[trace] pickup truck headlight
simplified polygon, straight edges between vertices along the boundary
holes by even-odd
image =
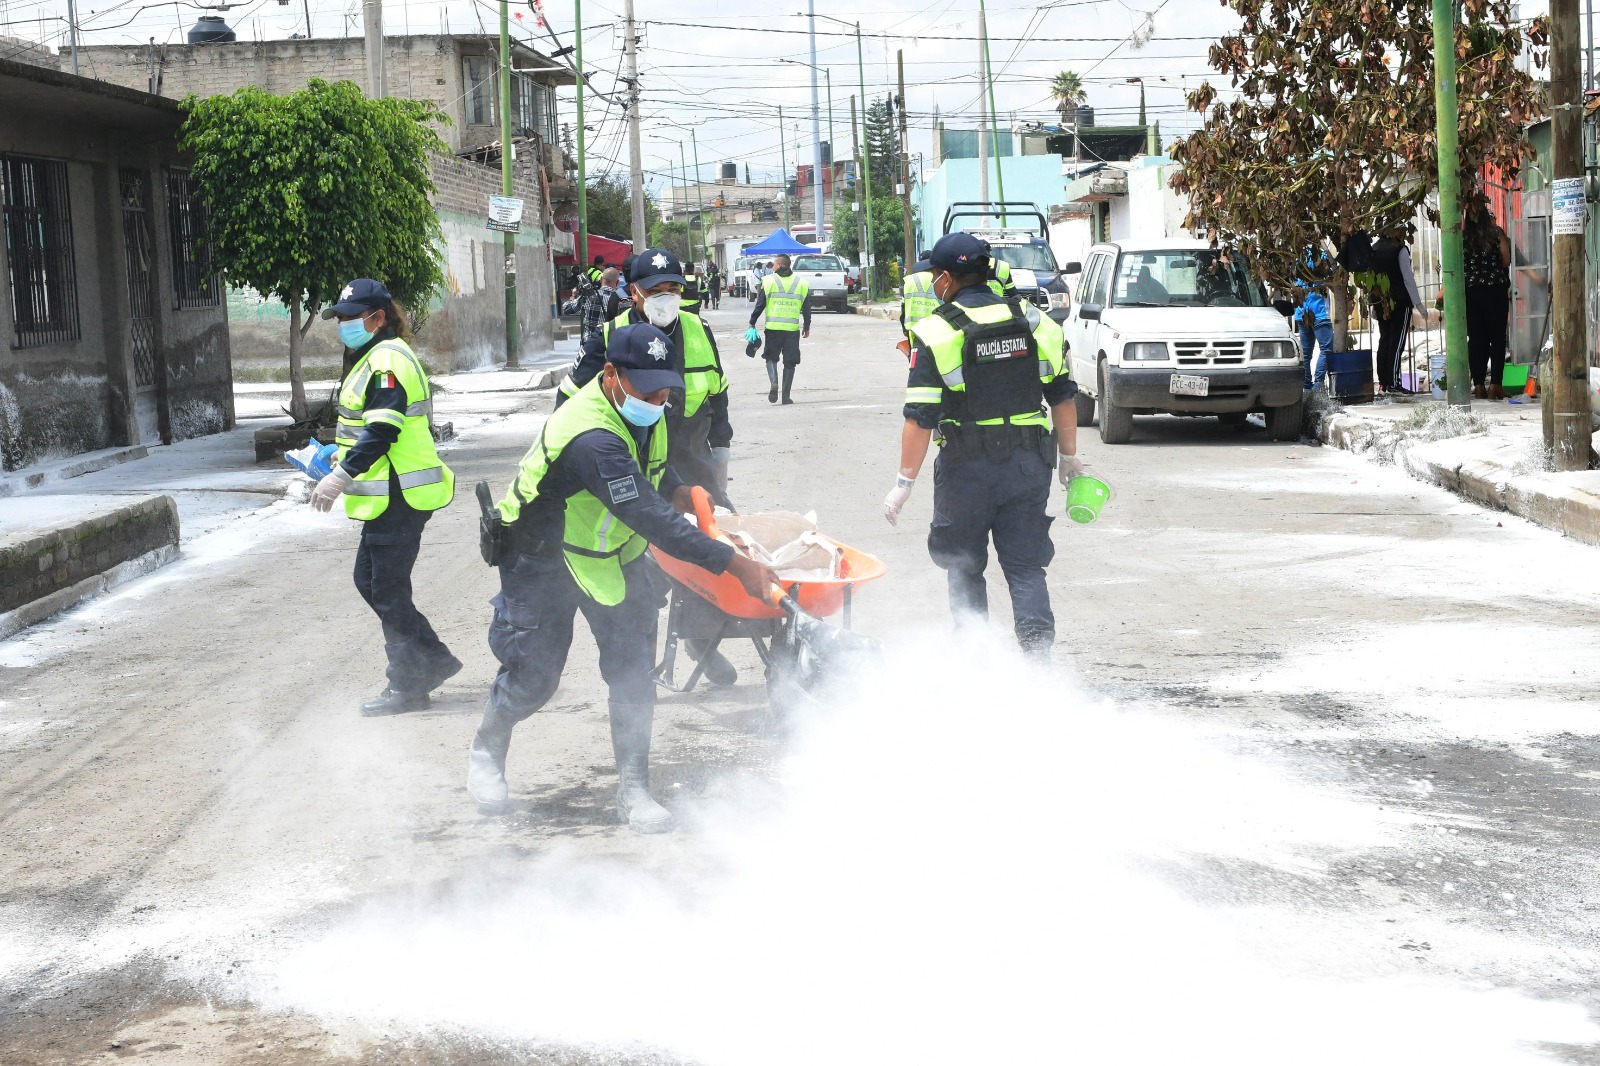
[[[1166,361],[1169,357],[1168,348],[1166,342],[1134,342],[1123,345],[1123,360],[1128,361]]]
[[[1300,354],[1297,345],[1291,341],[1254,341],[1252,347],[1252,360],[1279,360],[1298,359]]]
[[[1052,310],[1066,310],[1070,308],[1070,294],[1066,292],[1049,292],[1049,308]]]

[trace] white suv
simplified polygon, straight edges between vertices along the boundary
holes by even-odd
[[[796,255],[792,262],[793,273],[806,281],[810,288],[812,309],[826,308],[841,313],[848,311],[847,267],[841,258],[831,254],[814,253]]]
[[[1248,412],[1263,411],[1272,440],[1297,440],[1302,429],[1304,372],[1299,349],[1288,319],[1271,306],[1263,287],[1240,256],[1221,253],[1200,239],[1171,238],[1162,240],[1107,242],[1090,249],[1072,310],[1064,324],[1073,376],[1079,382],[1078,424],[1089,425],[1098,407],[1100,436],[1106,444],[1121,444],[1131,439],[1134,414],[1217,415],[1223,422],[1240,422]]]

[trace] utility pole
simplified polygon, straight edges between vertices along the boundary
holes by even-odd
[[[993,148],[998,196],[1001,201],[1005,200],[1002,156],[999,149],[998,132],[998,116],[994,97],[992,62],[990,55],[984,0],[979,0],[980,10],[980,34],[982,47],[983,75],[993,139]],[[1005,216],[1002,212],[1000,219],[1001,226],[1005,225]]]
[[[684,184],[683,188],[684,196],[686,224],[686,240],[685,244],[686,258],[692,259],[694,246],[693,237],[694,222],[688,213],[688,179],[687,158],[685,148],[680,139],[678,143],[680,148],[680,171],[683,176]],[[698,183],[698,172],[695,179]]]
[[[829,150],[827,166],[828,170],[828,206],[829,214],[834,220],[835,227],[837,227],[837,183],[835,179],[837,148],[834,131],[831,92],[831,70],[824,70],[827,85],[828,137]]]
[[[814,0],[808,0],[808,20],[810,43],[810,75],[812,106],[812,129],[814,149],[813,183],[815,214],[815,243],[820,248],[825,239],[825,221],[822,185],[822,146],[820,132],[820,108],[819,104],[817,54],[815,28]]]
[[[513,195],[514,148],[511,136],[511,72],[512,62],[509,31],[509,0],[500,0],[500,53],[499,90],[501,145],[502,191],[505,196]],[[505,232],[503,236],[506,363],[508,368],[518,366],[517,271],[515,233]],[[383,78],[381,57],[382,39],[381,28],[378,36],[379,62],[379,79]]]
[[[1550,39],[1553,173],[1552,206],[1553,253],[1552,266],[1553,364],[1550,374],[1551,394],[1546,401],[1553,406],[1553,439],[1548,439],[1556,471],[1588,470],[1592,434],[1587,392],[1588,366],[1585,282],[1584,186],[1581,135],[1581,98],[1580,27],[1577,0],[1550,0]]]
[[[980,129],[978,142],[980,170],[979,179],[979,200],[986,203],[990,201],[989,179],[989,138],[987,129]],[[979,21],[979,48],[980,100],[984,99],[984,88],[988,82],[983,43],[987,39],[985,10],[980,2]],[[979,220],[986,228],[989,220],[986,214]],[[987,127],[987,115],[980,125]],[[986,111],[986,106],[980,109]]]
[[[576,85],[576,135],[578,172],[577,179],[578,210],[577,259],[578,269],[580,273],[589,266],[586,173],[586,134],[584,114],[585,79],[583,57],[583,45],[581,11],[582,0],[574,0],[574,33]]]
[[[869,301],[875,292],[875,272],[873,268],[871,207],[872,203],[871,174],[870,156],[870,146],[866,144],[865,114],[863,110],[863,142],[866,165],[863,170],[863,180],[865,188],[865,203],[862,211],[867,242],[863,247],[863,279],[866,284]],[[864,80],[864,57],[859,20],[854,25],[858,51],[858,71],[859,89],[863,108],[865,109],[867,99]]]
[[[914,235],[912,231],[912,211],[911,207],[907,124],[903,50],[897,50],[898,90],[898,112],[899,122],[901,195],[903,212],[903,224],[905,273],[909,273],[916,260]]]
[[[1462,219],[1459,197],[1458,107],[1457,102],[1454,0],[1433,0],[1433,25],[1435,72],[1435,96],[1438,155],[1439,207],[1441,230],[1441,270],[1446,330],[1446,354],[1448,402],[1452,408],[1469,409],[1471,401],[1467,354],[1465,287],[1463,269]]]
[[[627,111],[630,175],[631,234],[635,253],[643,251],[648,242],[645,207],[640,126],[640,94],[637,59],[637,39],[634,18],[634,0],[625,0],[625,26],[624,55],[628,93]]]
[[[308,40],[312,38],[312,29],[311,16],[309,10],[309,0],[303,0],[303,7],[306,23],[306,37]]]
[[[708,258],[707,235],[704,211],[703,191],[700,165],[698,157],[697,136],[697,131],[691,127],[691,141],[695,163],[695,177],[697,208],[702,232],[701,250],[702,254],[701,258],[702,262]]]
[[[869,235],[866,224],[867,213],[861,200],[860,183],[858,182],[854,204],[857,214],[858,235],[863,284],[868,280],[867,255]],[[863,173],[866,169],[857,134],[857,114],[856,95],[851,95],[851,106],[852,156]]]
[[[382,0],[364,0],[362,5],[368,97],[377,100],[387,95],[383,48]]]
[[[780,104],[777,109],[780,145],[780,163],[782,171],[781,182],[784,211],[785,229],[790,230],[792,225],[790,213],[789,197],[787,193],[788,175],[786,157],[786,147],[782,109]]]
[[[78,22],[76,6],[76,0],[68,0],[68,16],[71,59],[71,71],[74,76],[79,76],[78,33]]]

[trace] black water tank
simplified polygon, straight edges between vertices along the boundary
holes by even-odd
[[[211,15],[201,15],[194,26],[187,31],[187,43],[192,44],[219,43],[235,42],[237,39],[235,31],[229,27],[221,16]]]
[[[1076,125],[1080,127],[1091,127],[1095,125],[1095,113],[1093,107],[1085,105],[1080,105],[1076,108],[1074,120]]]
[[[721,164],[720,173],[720,180],[727,183],[736,183],[738,175],[737,164],[732,162],[726,162]]]

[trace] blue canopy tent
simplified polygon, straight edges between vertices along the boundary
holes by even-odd
[[[815,248],[796,241],[785,229],[780,227],[760,243],[744,250],[742,254],[749,256],[762,256],[784,254],[791,255],[816,252]]]

